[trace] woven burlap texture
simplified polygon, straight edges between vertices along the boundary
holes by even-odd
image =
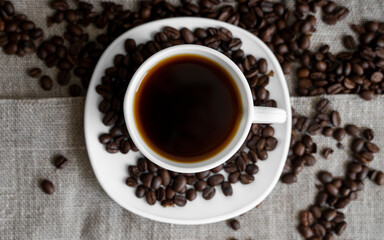
[[[84,98],[49,98],[53,97],[66,97],[68,89],[55,85],[53,91],[44,92],[38,87],[37,80],[26,77],[26,70],[35,66],[42,67],[44,73],[55,75],[55,70],[49,70],[34,56],[20,57],[0,55],[0,106],[0,239],[192,239],[226,239],[230,237],[241,239],[300,239],[297,229],[299,212],[312,203],[316,192],[316,173],[321,170],[327,170],[338,176],[343,175],[345,162],[350,160],[345,152],[336,148],[336,142],[330,138],[318,137],[314,138],[320,150],[326,146],[331,147],[336,151],[326,160],[317,155],[317,163],[314,167],[306,168],[299,176],[298,184],[286,185],[279,183],[259,208],[251,211],[240,217],[241,229],[236,232],[227,227],[225,222],[198,226],[181,226],[155,222],[135,215],[120,207],[108,197],[99,185],[92,171],[85,148],[83,133],[83,114]],[[365,190],[359,194],[359,198],[353,202],[344,210],[348,224],[347,231],[338,239],[384,239],[384,189],[366,180]],[[374,142],[384,149],[384,96],[367,103],[356,96],[328,96],[332,101],[332,107],[340,112],[344,123],[355,123],[360,126],[373,128],[376,134]],[[381,20],[384,13],[384,2],[380,0],[358,1],[341,0],[336,2],[349,6],[351,12],[348,18],[334,26],[326,26],[318,19],[317,30],[312,39],[312,46],[317,47],[322,43],[330,44],[332,52],[342,50],[340,36],[351,33],[347,23],[358,23],[362,20],[371,19]],[[53,13],[47,6],[47,0],[19,0],[14,2],[17,10],[26,14],[40,26],[45,26],[45,17]],[[310,115],[311,109],[318,98],[294,98],[290,99],[297,112]],[[44,195],[39,187],[39,181],[44,178],[49,178],[55,183],[57,191],[52,195]],[[55,172],[52,161],[56,154],[63,154],[70,159],[70,164],[63,170]],[[380,169],[384,169],[384,150],[377,155],[371,166]],[[48,35],[63,32],[62,26],[55,26],[49,29],[44,28]],[[118,0],[127,7],[135,8],[137,2]],[[286,79],[293,94],[294,82],[290,76]],[[284,1],[292,7],[295,1]],[[348,138],[342,142],[347,147]],[[26,100],[31,97],[37,100]]]
[[[299,239],[296,229],[298,222],[298,213],[313,202],[316,191],[316,173],[320,170],[328,170],[336,176],[342,176],[345,163],[349,158],[345,152],[336,148],[336,141],[330,138],[318,137],[314,138],[320,150],[327,146],[336,150],[326,161],[317,154],[317,163],[314,167],[306,168],[299,176],[298,184],[286,185],[279,183],[259,208],[252,210],[239,218],[241,229],[236,232],[229,228],[224,222],[198,226],[182,226],[155,222],[135,215],[120,207],[107,196],[99,185],[92,171],[85,148],[83,134],[83,98],[39,100],[0,100],[0,139],[1,143],[0,162],[0,239],[221,239],[233,237],[240,239]],[[341,239],[384,239],[384,189],[366,180],[364,191],[359,194],[359,198],[345,209],[348,227]],[[384,150],[383,108],[384,96],[368,103],[355,96],[331,96],[332,107],[340,112],[344,124],[355,123],[359,126],[375,129],[375,137],[374,141]],[[319,98],[292,98],[292,103],[298,113],[311,114],[310,108]],[[55,172],[51,159],[58,154],[63,154],[71,161],[66,169]],[[55,183],[57,191],[52,195],[45,195],[39,187],[39,181],[44,178],[49,178]],[[370,166],[384,170],[384,151],[376,155],[375,160]],[[342,142],[347,147],[349,138]]]

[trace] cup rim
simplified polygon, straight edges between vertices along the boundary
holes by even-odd
[[[152,162],[166,169],[178,172],[187,173],[194,173],[208,170],[218,166],[233,156],[243,143],[248,135],[248,130],[252,123],[252,118],[251,114],[253,103],[251,92],[248,87],[248,83],[244,75],[232,60],[220,52],[209,47],[192,44],[182,44],[184,45],[173,46],[162,50],[154,54],[145,61],[136,71],[132,77],[124,97],[124,102],[123,106],[124,114],[128,131],[132,140],[141,153]],[[161,156],[149,147],[142,138],[137,128],[133,115],[133,106],[134,96],[140,84],[140,82],[148,71],[161,61],[170,57],[182,54],[192,54],[206,56],[201,54],[202,51],[221,60],[224,64],[216,61],[208,57],[227,70],[229,74],[233,77],[235,83],[239,90],[243,108],[243,115],[237,131],[228,144],[218,153],[202,161],[194,163],[181,163],[173,161]],[[230,69],[225,68],[230,66]],[[215,158],[219,159],[213,160]]]

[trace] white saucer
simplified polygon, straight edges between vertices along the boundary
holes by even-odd
[[[128,31],[122,35],[111,44],[101,57],[94,71],[89,87],[86,100],[84,122],[86,144],[92,167],[101,186],[110,197],[124,208],[141,216],[158,221],[177,224],[205,224],[224,220],[235,217],[253,208],[266,198],[276,184],[281,174],[288,153],[291,130],[291,107],[287,85],[281,68],[276,58],[267,46],[259,39],[245,30],[230,24],[214,20],[202,18],[183,17],[160,20],[142,25]],[[128,176],[128,165],[135,164],[140,154],[131,152],[127,154],[111,154],[106,151],[104,146],[98,140],[99,135],[109,130],[102,122],[102,115],[97,108],[102,99],[96,92],[95,88],[101,81],[105,69],[112,66],[114,56],[120,53],[125,54],[124,47],[124,41],[129,38],[135,39],[138,44],[152,40],[154,33],[162,30],[166,25],[179,29],[186,27],[190,29],[211,27],[216,28],[224,27],[230,30],[234,36],[242,40],[242,48],[246,54],[251,54],[257,58],[265,58],[268,63],[268,68],[274,72],[267,87],[270,93],[270,98],[275,100],[279,108],[285,109],[288,114],[287,122],[283,124],[274,124],[275,136],[278,140],[278,144],[275,150],[268,153],[269,157],[266,161],[258,161],[259,172],[255,176],[255,181],[247,186],[239,183],[233,184],[233,196],[225,197],[218,186],[215,197],[208,201],[203,199],[200,192],[196,199],[183,207],[173,207],[164,208],[158,203],[153,206],[148,205],[144,199],[140,199],[135,196],[134,188],[129,187],[125,184],[125,180]]]

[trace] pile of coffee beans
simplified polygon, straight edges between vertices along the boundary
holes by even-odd
[[[341,52],[336,55],[329,52],[329,46],[324,46],[315,52],[308,51],[302,54],[300,58],[301,66],[297,71],[298,83],[297,93],[300,95],[310,96],[326,94],[359,94],[365,100],[372,100],[376,94],[382,94],[384,87],[383,75],[384,63],[384,23],[372,21],[368,21],[362,25],[352,25],[352,30],[357,34],[358,42],[356,42],[353,36],[344,36],[343,41],[345,48],[349,50]]]
[[[0,47],[2,47],[5,54],[10,55],[16,55],[22,57],[28,54],[35,52],[35,46],[45,37],[41,28],[37,28],[34,22],[28,20],[27,16],[23,14],[17,14],[14,7],[13,3],[9,1],[0,0]]]
[[[259,37],[272,49],[286,74],[292,71],[291,63],[299,59],[300,55],[309,48],[311,35],[315,30],[316,19],[313,15],[319,8],[334,4],[332,1],[325,0],[317,1],[300,1],[293,12],[289,11],[283,4],[264,0],[258,1],[245,0],[239,1],[235,4],[220,4],[221,0],[202,0],[195,4],[189,1],[181,1],[181,6],[177,6],[162,0],[156,0],[152,2],[140,2],[139,11],[125,10],[122,5],[109,2],[101,2],[102,11],[96,12],[92,4],[82,1],[75,1],[76,8],[72,8],[66,0],[54,0],[50,5],[55,11],[53,15],[48,18],[47,22],[48,26],[65,23],[67,31],[61,36],[55,36],[40,45],[37,54],[45,63],[49,67],[57,67],[59,72],[56,78],[59,85],[67,85],[72,78],[75,83],[68,88],[71,96],[78,96],[84,92],[78,83],[79,79],[83,88],[87,88],[94,68],[100,56],[110,43],[124,32],[134,27],[149,21],[180,16],[196,16],[216,19],[242,27]],[[90,25],[104,31],[96,37],[95,41],[90,39],[86,29]],[[337,15],[337,19],[341,20],[349,12],[343,7],[336,7],[334,12],[328,9],[329,14]],[[54,84],[46,78],[39,82],[44,90],[50,90]],[[295,19],[292,24],[287,24],[288,19],[291,15]]]
[[[143,61],[159,50],[172,46],[187,43],[204,45],[216,49],[232,59],[244,73],[250,85],[254,101],[254,105],[263,106],[276,107],[276,102],[269,98],[269,91],[265,88],[269,82],[269,78],[268,65],[265,59],[257,59],[250,55],[245,56],[244,52],[241,48],[242,43],[240,39],[233,37],[231,32],[224,28],[217,29],[213,28],[204,29],[200,28],[194,29],[193,33],[190,29],[184,28],[178,30],[171,27],[165,27],[162,32],[159,32],[154,35],[154,39],[145,43],[138,44],[132,39],[126,39],[125,44],[126,55],[120,54],[115,56],[114,61],[114,66],[105,70],[105,74],[102,78],[101,84],[96,87],[96,90],[103,98],[99,105],[99,110],[104,114],[102,120],[105,125],[111,127],[109,132],[99,136],[99,141],[106,146],[106,150],[111,153],[115,153],[119,152],[126,153],[130,150],[137,151],[136,147],[130,138],[125,122],[122,106],[126,89],[132,76]],[[267,151],[271,151],[276,147],[277,141],[274,137],[274,129],[270,126],[254,124],[248,137],[247,147],[256,151],[258,158],[263,160],[267,158]]]
[[[271,72],[268,71],[268,65],[266,59],[257,59],[251,55],[245,55],[241,47],[241,40],[233,36],[229,30],[224,28],[209,28],[205,29],[199,28],[192,30],[185,28],[178,30],[171,27],[165,27],[162,31],[155,34],[153,40],[137,45],[133,39],[126,39],[125,44],[126,54],[115,55],[114,66],[106,69],[101,84],[97,86],[96,90],[103,98],[98,109],[104,114],[103,123],[111,128],[109,132],[99,136],[100,142],[106,146],[106,150],[111,153],[121,152],[126,153],[130,150],[137,151],[136,147],[130,138],[125,124],[122,106],[125,91],[133,74],[143,61],[158,51],[171,46],[188,43],[208,46],[221,52],[233,60],[245,75],[248,81],[253,95],[254,105],[276,107],[276,102],[269,98],[269,92],[264,88],[268,85]],[[197,192],[201,192],[204,199],[208,200],[214,197],[216,191],[215,186],[220,186],[224,196],[231,196],[233,192],[231,185],[237,182],[248,184],[254,181],[254,176],[259,170],[256,164],[258,160],[267,160],[268,152],[274,150],[278,142],[274,135],[274,128],[265,124],[253,124],[246,141],[234,156],[223,164],[209,171],[193,174],[187,174],[177,173],[163,169],[144,158],[140,158],[136,165],[129,166],[129,177],[126,181],[127,185],[136,188],[136,196],[140,198],[145,197],[148,204],[152,205],[159,201],[162,206],[184,206],[187,202],[186,200],[192,201],[197,197]],[[220,173],[221,170],[227,173],[227,177]],[[245,153],[244,148],[248,147],[249,151]]]
[[[350,147],[354,160],[348,163],[344,178],[337,177],[333,177],[331,173],[324,171],[318,172],[318,178],[321,184],[317,186],[319,190],[315,200],[315,204],[309,207],[309,209],[302,212],[300,216],[300,224],[298,228],[301,235],[307,239],[317,238],[328,239],[334,239],[334,234],[341,235],[346,228],[347,225],[344,214],[338,210],[344,208],[352,201],[358,197],[358,192],[364,189],[364,180],[369,176],[372,181],[379,185],[384,185],[384,173],[377,170],[371,169],[367,166],[374,158],[374,154],[380,151],[378,146],[372,142],[374,137],[374,133],[372,129],[366,129],[362,130],[354,124],[348,124],[341,128],[341,118],[338,112],[330,110],[330,101],[326,99],[321,99],[316,106],[316,114],[311,118],[297,115],[293,116],[293,131],[291,142],[291,146],[285,169],[286,173],[282,176],[281,182],[290,184],[297,181],[297,174],[302,171],[303,166],[310,166],[315,163],[315,158],[309,154],[317,152],[311,149],[317,147],[308,134],[312,135],[321,134],[327,137],[332,137],[337,141],[339,147],[347,134],[354,138]],[[326,159],[334,150],[330,148],[324,148],[323,155]],[[310,131],[310,127],[316,124],[317,131],[313,132]],[[303,133],[301,138],[297,137],[295,133]]]

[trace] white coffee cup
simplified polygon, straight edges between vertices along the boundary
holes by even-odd
[[[125,95],[124,104],[124,115],[129,133],[133,141],[142,154],[147,158],[156,164],[166,169],[178,172],[187,173],[192,173],[199,172],[211,169],[223,163],[236,153],[246,139],[252,123],[284,123],[287,118],[287,114],[285,110],[277,108],[263,107],[255,107],[253,104],[253,97],[248,83],[245,77],[241,71],[233,61],[223,54],[213,49],[203,46],[186,44],[167,48],[153,55],[149,58],[140,66],[131,79]],[[148,72],[162,60],[175,56],[185,54],[192,54],[208,58],[212,60],[227,70],[232,77],[240,93],[243,113],[238,129],[227,146],[215,155],[205,160],[199,162],[185,163],[166,158],[157,153],[146,144],[139,131],[135,121],[134,112],[134,103],[135,95],[142,81]]]

